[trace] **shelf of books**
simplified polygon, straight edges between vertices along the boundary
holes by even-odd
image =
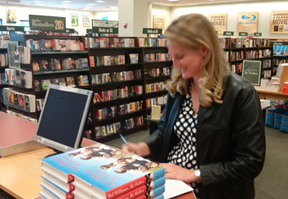
[[[166,39],[160,38],[138,38],[139,44],[143,46],[144,61],[145,75],[145,91],[146,107],[147,107],[146,111],[146,115],[149,116],[151,112],[151,106],[156,105],[160,105],[162,108],[166,102],[167,96],[167,92],[165,84],[170,78],[172,66],[173,65],[172,58],[168,53],[168,50],[166,46]]]
[[[64,86],[76,87],[91,90],[88,62],[88,51],[84,51],[83,37],[73,36],[58,36],[36,35],[24,35],[24,40],[26,44],[26,47],[19,47],[20,53],[20,69],[7,69],[7,77],[14,76],[16,77],[9,82],[8,95],[9,108],[17,113],[22,112],[24,117],[27,116],[32,117],[36,123],[41,111],[47,88],[51,84],[56,84]],[[12,95],[14,96],[14,104],[12,104]],[[94,126],[89,128],[94,132]],[[29,53],[26,54],[28,48]],[[14,94],[10,94],[11,91]],[[24,53],[21,54],[22,50]]]
[[[118,133],[128,134],[143,130],[147,128],[143,122],[144,120],[146,107],[143,103],[145,100],[145,95],[143,94],[144,80],[143,55],[142,48],[138,47],[137,38],[118,38],[114,37],[110,38],[105,38],[89,37],[85,39],[85,47],[88,47],[90,72],[92,81],[92,89],[95,93],[94,98],[95,124],[96,136],[97,141],[104,141],[120,137]]]
[[[253,38],[248,36],[247,38],[223,38],[219,39],[220,42],[225,53],[226,60],[230,63],[231,68],[232,72],[234,72],[240,75],[242,74],[242,62],[245,58],[245,60],[258,60],[262,61],[262,75],[263,78],[270,78],[273,70],[272,59],[272,47],[270,44],[270,39],[260,38]]]
[[[7,49],[5,48],[0,48],[0,91],[1,89],[0,94],[0,111],[4,111],[6,110],[5,106],[2,101],[3,95],[3,90],[1,90],[5,87],[7,87],[7,84],[5,78],[5,69],[8,68],[8,64]]]
[[[282,41],[284,40],[278,40],[280,41],[275,41],[271,42],[273,46],[273,75],[275,75],[277,71],[278,67],[279,63],[280,64],[288,63],[288,49],[287,51],[288,42]]]

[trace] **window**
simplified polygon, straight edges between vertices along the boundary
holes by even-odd
[[[20,20],[20,26],[23,26],[24,27],[24,31],[30,31],[30,27],[29,20]]]

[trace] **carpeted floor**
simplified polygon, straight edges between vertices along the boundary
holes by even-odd
[[[280,130],[266,127],[266,154],[266,158],[263,170],[260,174],[255,180],[255,187],[256,195],[255,199],[288,199],[288,133],[281,132]],[[144,140],[149,135],[149,131],[141,131],[141,132],[130,135],[125,136],[126,140],[130,142],[138,142]],[[117,139],[105,143],[118,148],[120,148],[123,143],[122,139]]]

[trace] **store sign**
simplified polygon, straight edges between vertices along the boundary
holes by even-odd
[[[252,33],[257,32],[258,26],[258,12],[247,12],[243,13],[238,13],[237,31],[237,33],[242,32],[248,32],[248,34],[254,34]]]
[[[92,19],[92,27],[111,27],[118,28],[119,26],[119,21],[103,20]]]
[[[239,36],[248,36],[248,33],[246,32],[239,32]]]
[[[163,15],[153,15],[153,28],[156,29],[160,29],[164,30],[165,28],[165,16]],[[162,34],[162,33],[163,32],[159,33]]]
[[[162,29],[157,29],[147,28],[143,28],[143,34],[162,34]]]
[[[70,29],[66,28],[66,33],[69,33],[74,34],[75,33],[75,29]]]
[[[58,32],[66,32],[66,18],[64,17],[59,17],[43,16],[33,15],[29,15],[29,19],[30,29],[33,30],[49,31]]]
[[[271,14],[270,29],[270,33],[275,34],[288,34],[288,11],[272,11]]]
[[[224,31],[223,34],[225,36],[233,36],[234,34],[234,32],[232,31]]]
[[[118,28],[114,28],[110,27],[112,28],[106,27],[93,27],[93,33],[118,33]]]
[[[223,14],[211,14],[209,15],[209,19],[211,22],[215,30],[218,34],[223,34],[224,30],[225,32],[227,28],[227,13]]]
[[[24,27],[20,26],[0,26],[0,31],[19,31],[24,32]]]
[[[255,31],[254,36],[262,36],[262,33],[260,32],[256,32]]]

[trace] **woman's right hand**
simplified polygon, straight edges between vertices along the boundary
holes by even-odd
[[[145,142],[133,143],[128,142],[129,146],[129,147],[125,144],[122,145],[122,151],[125,153],[133,153],[139,156],[144,157],[148,156],[152,153],[151,152],[149,147]]]

